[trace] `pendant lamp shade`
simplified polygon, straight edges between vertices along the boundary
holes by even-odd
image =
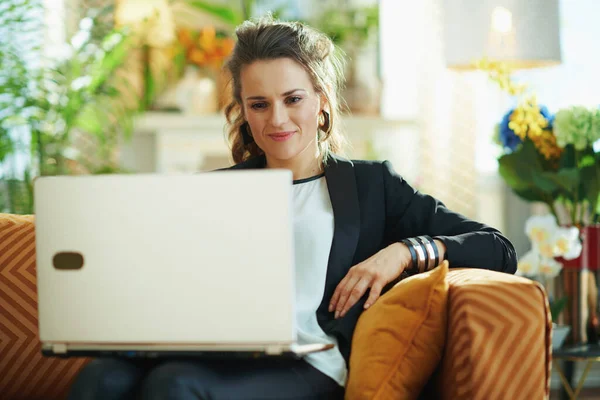
[[[492,61],[500,61],[515,69],[541,67],[555,65],[561,62],[559,10],[558,0],[444,0],[444,24],[445,60],[448,68],[458,70],[476,70],[474,62],[485,57]]]

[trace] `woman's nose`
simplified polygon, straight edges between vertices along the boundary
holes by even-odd
[[[286,108],[282,105],[276,104],[272,107],[271,118],[271,124],[276,127],[278,126],[282,126],[288,120],[288,116]]]

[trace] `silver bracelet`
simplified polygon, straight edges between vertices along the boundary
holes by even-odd
[[[418,262],[418,271],[421,273],[425,271],[427,259],[423,248],[419,242],[413,238],[408,238],[408,240],[412,243],[417,254]]]
[[[424,246],[428,254],[428,261],[427,270],[431,270],[432,269],[437,265],[437,261],[433,245],[436,245],[430,241],[427,237],[423,236],[416,237]]]

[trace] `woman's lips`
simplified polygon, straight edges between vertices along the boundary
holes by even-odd
[[[280,142],[287,140],[293,136],[295,132],[294,131],[291,131],[287,132],[280,132],[268,135],[269,137],[275,141]]]

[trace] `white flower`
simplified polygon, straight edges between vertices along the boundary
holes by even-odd
[[[581,254],[582,248],[582,244],[579,238],[579,230],[575,226],[570,228],[558,228],[553,238],[554,246],[554,256],[560,256],[567,260],[571,260],[577,258]]]
[[[531,250],[524,255],[524,256],[519,259],[517,269],[522,275],[529,276],[533,276],[538,274],[540,267],[540,256],[535,250]]]
[[[548,278],[553,278],[557,276],[560,272],[563,267],[561,263],[552,258],[541,257],[539,267],[539,273],[544,276]]]
[[[553,258],[555,255],[555,245],[553,241],[549,240],[538,243],[534,243],[533,247],[534,251],[538,252],[541,257],[549,258]]]
[[[525,225],[525,231],[533,245],[551,241],[558,227],[555,217],[552,215],[543,215],[545,216],[534,215],[528,219]]]

